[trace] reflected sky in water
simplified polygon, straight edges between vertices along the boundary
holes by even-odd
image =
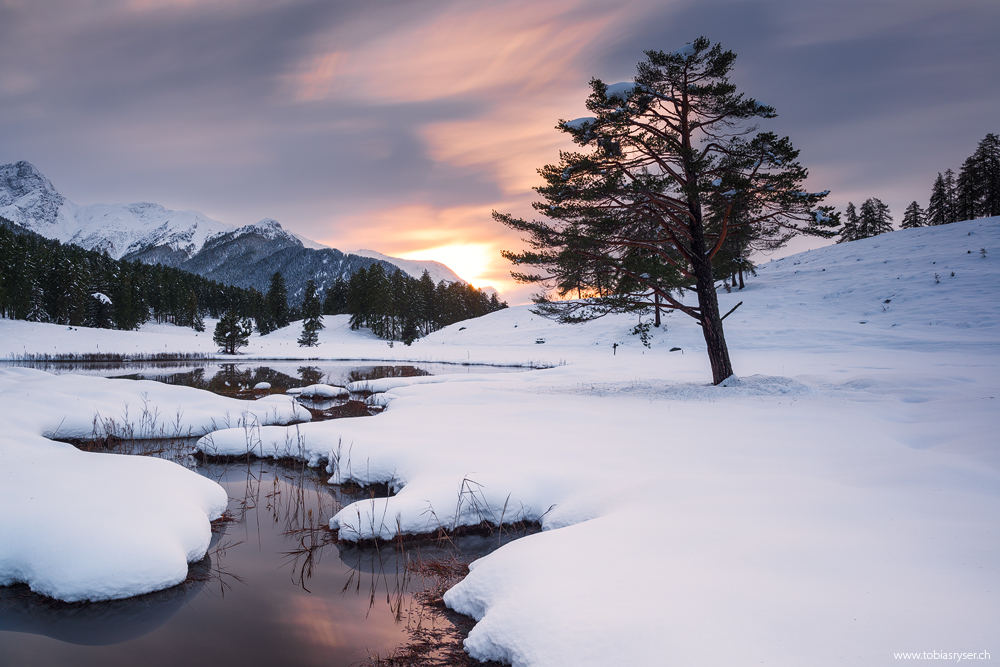
[[[326,484],[324,471],[260,461],[238,464],[200,464],[186,454],[192,442],[186,441],[169,456],[224,485],[229,495],[233,521],[221,525],[206,560],[191,567],[193,580],[172,589],[129,600],[94,604],[63,604],[31,595],[24,586],[0,588],[0,663],[14,665],[217,665],[224,664],[352,665],[404,643],[412,627],[444,622],[428,616],[410,595],[427,583],[407,572],[406,560],[455,554],[451,545],[423,544],[401,551],[393,544],[376,549],[334,544],[324,524],[345,503],[365,497],[363,490],[347,496],[340,488]],[[457,541],[464,555],[472,559],[497,547],[497,538],[472,537]]]

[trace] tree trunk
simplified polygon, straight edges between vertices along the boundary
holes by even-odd
[[[745,286],[744,281],[744,275],[742,267],[739,271],[739,288],[740,290],[744,289]]]
[[[696,286],[702,318],[701,324],[713,375],[713,384],[717,385],[734,374],[725,339],[710,260],[706,259],[693,265],[696,281]]]
[[[661,326],[660,305],[660,301],[659,294],[654,294],[655,308],[655,313],[654,326],[658,328]]]

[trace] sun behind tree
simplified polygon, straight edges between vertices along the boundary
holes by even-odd
[[[531,251],[502,253],[516,265],[542,269],[539,273],[511,272],[517,282],[538,284],[562,297],[580,295],[590,299],[560,302],[539,294],[535,312],[567,322],[581,322],[612,312],[644,311],[662,305],[694,317],[702,327],[715,385],[733,374],[716,293],[713,262],[728,243],[746,244],[755,239],[777,247],[798,232],[828,237],[839,223],[831,207],[818,206],[828,192],[810,193],[802,190],[807,173],[789,139],[757,131],[754,119],[776,117],[774,108],[738,93],[727,77],[737,56],[702,37],[674,53],[648,50],[634,81],[610,85],[593,78],[586,106],[595,116],[558,123],[585,152],[561,152],[559,163],[538,170],[546,184],[535,189],[545,199],[532,206],[550,221],[527,221],[495,212],[495,220],[526,234]],[[698,295],[696,307],[681,300],[687,290]]]

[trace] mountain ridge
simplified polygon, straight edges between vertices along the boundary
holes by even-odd
[[[306,281],[313,278],[320,290],[325,290],[339,277],[347,279],[357,270],[378,263],[391,272],[398,269],[417,278],[427,269],[435,281],[465,282],[443,263],[431,261],[402,260],[373,251],[348,253],[321,244],[284,229],[278,221],[267,217],[255,223],[237,227],[212,219],[195,210],[174,211],[153,202],[77,205],[59,193],[50,180],[28,161],[0,165],[0,215],[25,228],[46,237],[107,253],[114,258],[180,268],[219,282],[266,291],[271,275],[278,270],[284,275],[293,306],[302,300]]]

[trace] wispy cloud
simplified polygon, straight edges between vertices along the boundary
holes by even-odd
[[[735,81],[747,92],[777,106],[781,115],[769,128],[792,137],[818,188],[833,190],[834,204],[878,195],[898,212],[912,199],[923,200],[936,172],[958,167],[1000,115],[1000,42],[994,38],[1000,7],[994,0],[905,0],[829,2],[790,0],[625,0],[556,0],[552,2],[447,0],[152,0],[0,0],[0,162],[30,159],[77,202],[144,200],[198,210],[237,225],[271,215],[298,233],[347,249],[366,247],[396,255],[438,248],[477,248],[485,277],[499,286],[509,276],[498,250],[519,248],[520,239],[489,216],[494,209],[530,217],[537,167],[558,160],[558,151],[571,145],[554,127],[557,120],[582,115],[590,76],[620,80],[631,76],[643,49],[670,49],[703,33],[739,53]]]

